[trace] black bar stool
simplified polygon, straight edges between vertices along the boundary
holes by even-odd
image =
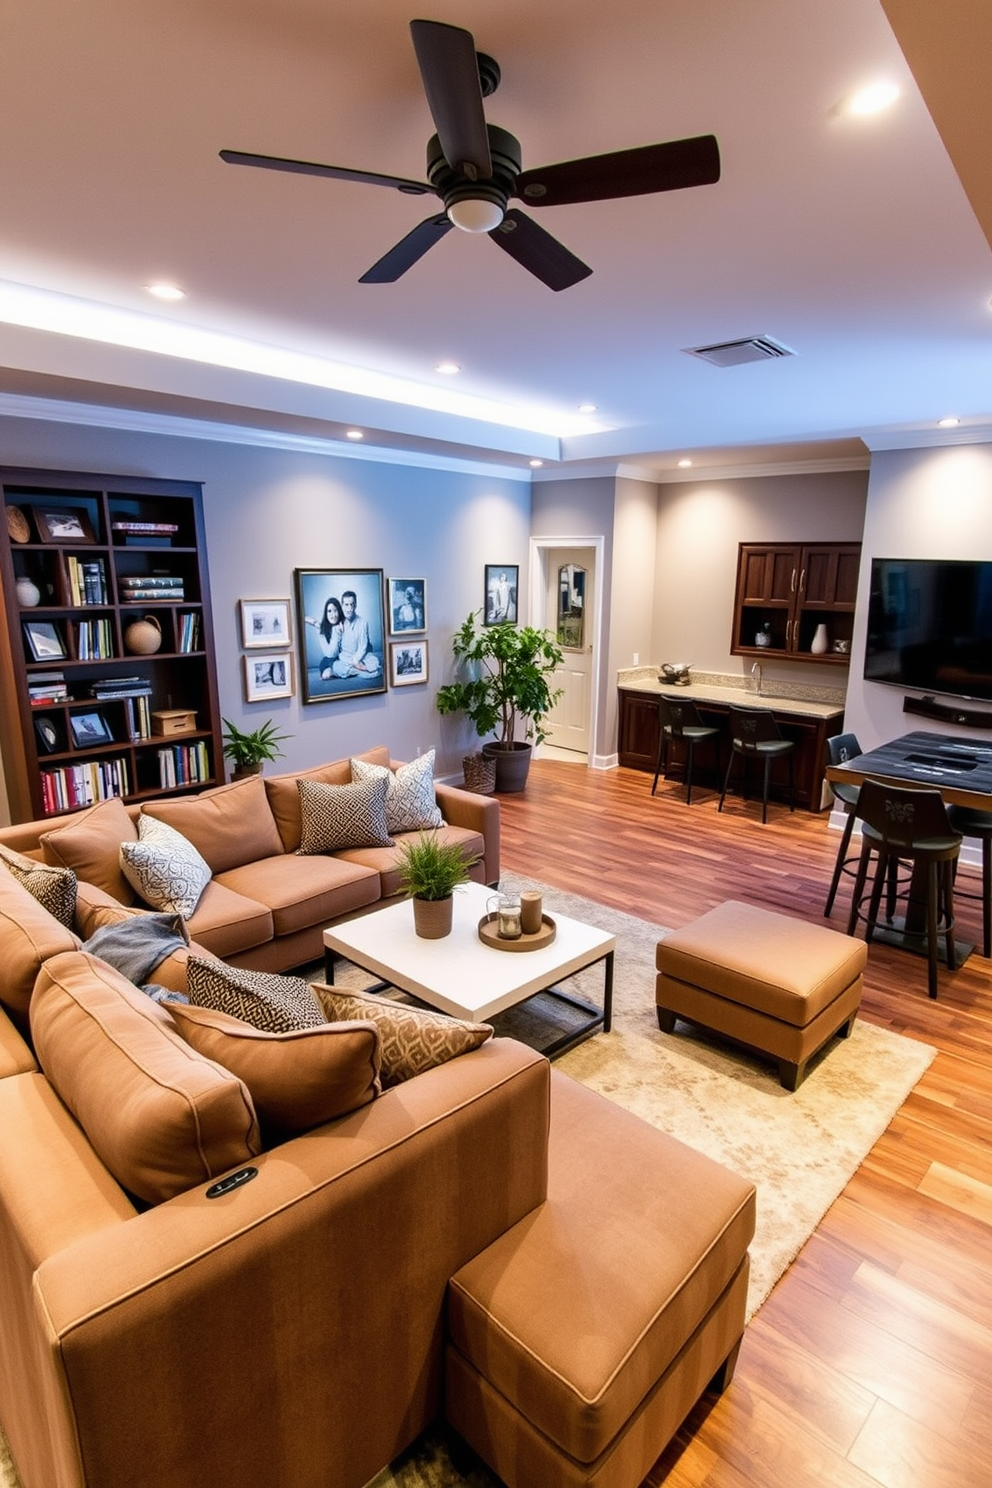
[[[982,902],[983,934],[983,955],[987,960],[992,954],[992,813],[951,804],[947,809],[948,818],[953,829],[964,836],[978,839],[982,845],[982,889],[979,895],[960,889],[955,880],[955,889],[959,898],[978,899]]]
[[[836,801],[842,805],[847,815],[823,914],[827,918],[831,914],[842,872],[854,876],[859,854],[848,855],[855,817],[855,811],[860,787],[859,783],[827,782]],[[843,733],[827,739],[827,758],[830,765],[840,765],[858,756],[863,752],[855,733]]]
[[[659,747],[651,795],[655,794],[659,774],[663,771],[667,780],[669,746],[676,740],[685,747],[684,773],[686,786],[686,804],[691,804],[691,797],[695,746],[706,739],[715,739],[717,779],[720,771],[719,727],[704,724],[694,703],[688,700],[662,695],[659,699]]]
[[[917,933],[907,924],[908,933],[925,934],[928,963],[928,995],[934,1000],[937,995],[937,944],[940,934],[945,937],[948,970],[957,970],[954,928],[953,879],[962,838],[950,825],[946,806],[938,788],[901,788],[868,778],[861,784],[855,814],[862,824],[862,845],[846,933],[854,934],[859,918],[865,923],[865,940],[870,943],[875,928],[885,924],[879,918],[882,890],[887,887],[886,918],[890,925],[894,918],[897,897],[896,876],[900,862],[912,862],[915,872],[908,893],[911,907],[914,886],[923,875],[926,892],[925,929]],[[878,857],[867,912],[861,910],[872,853]]]
[[[767,709],[751,709],[729,704],[731,753],[717,811],[722,811],[736,756],[740,756],[743,762],[742,795],[746,798],[746,784],[749,759],[756,758],[763,761],[762,824],[766,822],[770,771],[773,760],[784,757],[788,759],[790,811],[794,811],[794,742],[784,738],[772,712]]]

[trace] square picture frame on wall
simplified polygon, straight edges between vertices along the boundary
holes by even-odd
[[[386,628],[383,569],[312,568],[295,570],[302,702],[308,705],[386,692]]]
[[[426,639],[412,638],[389,643],[390,686],[394,688],[428,682],[428,643]]]
[[[295,692],[295,684],[292,652],[260,655],[246,655],[242,658],[244,669],[245,702],[250,703],[292,697]]]

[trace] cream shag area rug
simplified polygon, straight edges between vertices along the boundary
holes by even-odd
[[[757,1187],[757,1229],[752,1245],[748,1317],[753,1315],[847,1183],[935,1056],[934,1048],[858,1020],[850,1039],[832,1041],[795,1094],[782,1090],[775,1066],[710,1038],[680,1021],[673,1036],[659,1032],[655,1011],[655,946],[666,932],[658,926],[512,874],[503,875],[503,888],[541,887],[547,911],[585,920],[616,936],[613,1032],[598,1034],[557,1059],[555,1066],[674,1136],[748,1177]],[[453,1455],[442,1433],[431,1431],[368,1488],[498,1488],[498,1481],[471,1456]],[[550,998],[539,998],[494,1020],[498,1033],[517,1035],[538,1046],[568,1024],[569,1016]],[[602,1004],[603,968],[599,965],[570,980],[568,987],[595,1004]],[[0,1488],[18,1488],[17,1478],[0,1435]],[[340,964],[334,978],[339,985],[367,985],[368,974]]]

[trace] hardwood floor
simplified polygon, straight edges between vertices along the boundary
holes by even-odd
[[[704,1398],[645,1482],[651,1488],[892,1488],[987,1488],[992,1481],[992,1038],[992,964],[975,953],[954,975],[940,970],[938,1001],[927,998],[925,961],[897,950],[872,944],[860,1016],[936,1046],[935,1062],[747,1329],[734,1382],[722,1398]],[[524,795],[501,797],[504,866],[665,926],[678,927],[729,897],[819,921],[840,836],[820,817],[773,804],[762,828],[759,807],[730,797],[718,816],[716,795],[702,790],[687,809],[679,783],[660,781],[656,798],[650,796],[651,777],[628,769],[596,774],[579,765],[536,760]],[[958,902],[959,937],[981,941],[980,906]],[[830,924],[844,930],[851,882],[844,879]],[[978,890],[979,871],[962,867],[960,886]]]

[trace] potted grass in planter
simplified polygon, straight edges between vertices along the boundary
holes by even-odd
[[[441,714],[465,712],[481,738],[496,731],[499,738],[484,743],[482,753],[495,759],[497,792],[513,792],[525,789],[533,746],[546,738],[541,724],[562,693],[550,685],[553,674],[563,663],[563,654],[550,631],[504,623],[488,626],[482,624],[482,611],[472,612],[452,639],[453,652],[464,678],[439,688],[436,703]]]
[[[421,833],[416,840],[406,842],[401,849],[399,868],[399,884],[401,889],[413,902],[415,933],[424,938],[441,938],[451,933],[453,909],[452,892],[459,884],[469,881],[469,868],[479,861],[479,855],[466,859],[458,845],[440,840],[436,834]]]

